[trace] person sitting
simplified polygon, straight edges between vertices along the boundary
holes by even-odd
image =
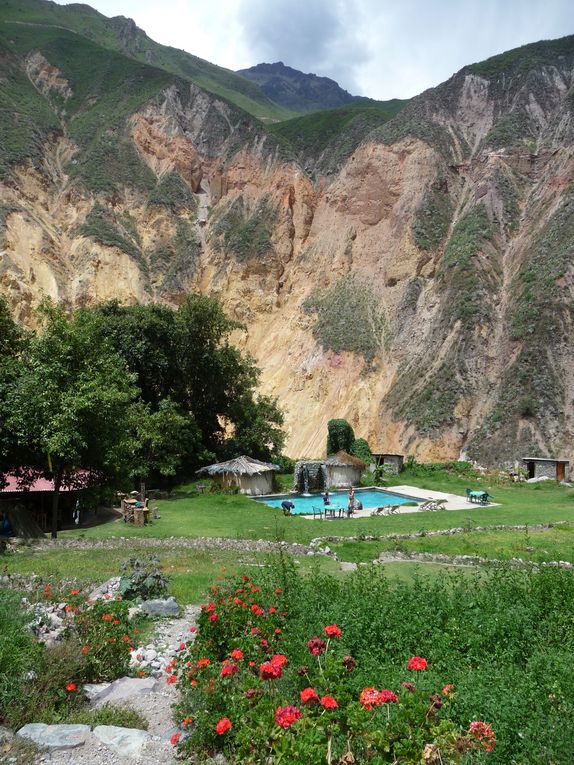
[[[288,516],[292,515],[292,511],[295,507],[294,503],[289,500],[285,500],[281,503],[281,507],[283,510],[284,515]]]
[[[355,501],[354,506],[354,510],[357,511],[363,510],[363,505],[360,499],[358,497]]]
[[[330,505],[329,491],[325,491],[325,492],[323,495],[323,500],[324,506],[326,506]]]

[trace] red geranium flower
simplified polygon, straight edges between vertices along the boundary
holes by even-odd
[[[361,691],[359,700],[362,706],[366,709],[370,711],[372,710],[373,706],[379,706],[383,703],[381,697],[380,692],[373,687],[368,687]]]
[[[180,733],[174,733],[170,739],[170,744],[173,746],[177,745],[179,742],[181,735]]]
[[[166,680],[168,684],[174,684],[177,680],[177,675],[173,674],[170,674],[167,678]]]
[[[242,659],[244,655],[243,652],[239,649],[234,649],[231,653],[230,655],[232,659],[238,660]]]
[[[277,587],[275,590],[276,595],[281,593],[281,588]]]
[[[469,732],[481,745],[486,752],[491,752],[495,745],[495,739],[493,730],[491,726],[483,721],[474,721],[470,723]]]
[[[441,691],[443,695],[447,696],[451,695],[455,687],[453,684],[448,684],[443,687]]]
[[[289,728],[297,720],[301,718],[301,712],[296,706],[286,706],[284,707],[278,707],[275,714],[275,722],[281,727],[285,729]]]
[[[270,663],[281,668],[287,665],[288,661],[286,656],[282,654],[275,654],[270,658]]]
[[[309,687],[300,692],[301,703],[306,704],[311,704],[319,702],[318,696],[314,689]]]
[[[417,671],[424,670],[428,667],[428,663],[426,659],[422,657],[417,656],[413,656],[408,663],[408,669]]]
[[[72,589],[71,591],[71,595],[74,596],[79,594],[80,590],[78,589]]]
[[[326,648],[326,642],[321,638],[315,636],[307,642],[309,651],[314,655],[321,655]]]
[[[335,624],[329,625],[324,628],[325,633],[329,638],[336,637],[338,638],[341,637],[342,633],[339,627]]]
[[[334,697],[326,695],[320,699],[320,704],[326,709],[337,709],[338,707],[337,701]]]
[[[89,652],[89,647],[88,645],[84,645],[82,648],[82,654],[87,655]]]
[[[102,620],[107,621],[112,621],[113,617],[111,614],[105,614],[102,616]]]
[[[192,723],[193,721],[193,717],[187,717],[182,720],[182,725],[186,726]]]
[[[254,635],[256,635],[260,633],[260,632],[259,628],[255,627],[252,627],[251,629],[251,633]]]
[[[77,690],[77,686],[75,683],[71,682],[66,685],[66,690],[69,692],[74,692]]]
[[[216,726],[215,730],[218,735],[222,735],[231,729],[232,725],[231,721],[226,717],[220,719]]]
[[[179,650],[181,651],[185,649],[186,647],[186,646],[185,642],[181,642],[179,646]]]
[[[213,611],[209,616],[208,618],[210,622],[214,623],[218,620],[218,616],[217,612]]]
[[[207,607],[207,612],[211,612],[215,610],[216,609],[216,605],[213,603],[209,603]]]
[[[200,668],[205,667],[210,665],[210,659],[206,658],[200,658],[197,663],[197,667]]]
[[[397,703],[398,699],[397,695],[393,692],[387,689],[383,689],[379,694],[380,703]]]
[[[282,670],[281,666],[274,665],[270,662],[265,662],[260,665],[259,669],[260,677],[264,680],[272,680],[281,678],[282,674]]]
[[[232,676],[236,672],[237,672],[239,668],[236,664],[232,662],[227,662],[222,668],[220,674],[221,677]]]

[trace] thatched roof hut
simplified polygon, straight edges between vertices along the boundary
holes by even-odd
[[[329,456],[324,462],[327,472],[327,485],[330,487],[336,487],[345,488],[358,485],[362,474],[366,467],[366,463],[358,458],[344,451],[340,451],[334,455]]]
[[[241,456],[236,458],[204,467],[197,471],[197,475],[208,475],[223,488],[238,487],[241,493],[258,495],[271,493],[273,489],[273,477],[275,472],[279,470],[279,466],[270,463],[266,463],[247,456]]]

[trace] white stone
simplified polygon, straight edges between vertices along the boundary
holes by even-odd
[[[97,726],[93,732],[94,736],[114,752],[120,756],[135,759],[140,757],[143,749],[151,737],[149,733],[145,731],[137,729],[126,728],[115,726]]]
[[[135,678],[125,677],[117,680],[112,683],[104,690],[92,698],[92,705],[99,706],[105,703],[110,703],[112,704],[139,696],[151,693],[156,690],[157,684],[155,680],[151,678]]]
[[[70,749],[82,746],[85,742],[90,732],[90,726],[84,725],[68,725],[64,724],[54,725],[47,725],[43,723],[33,723],[26,725],[17,732],[18,737],[31,740],[39,746],[51,749]]]

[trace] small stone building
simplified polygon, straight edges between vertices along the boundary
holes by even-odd
[[[530,457],[522,458],[523,467],[527,470],[528,478],[536,478],[545,477],[559,481],[569,481],[569,461],[550,458]]]
[[[399,454],[373,453],[373,459],[377,468],[382,467],[389,473],[398,474],[403,470],[404,462],[404,456]]]
[[[197,475],[208,475],[223,488],[229,488],[238,487],[241,494],[256,495],[270,494],[273,490],[273,480],[275,472],[279,470],[279,466],[261,461],[245,456],[241,456],[228,461],[207,466],[197,471]]]

